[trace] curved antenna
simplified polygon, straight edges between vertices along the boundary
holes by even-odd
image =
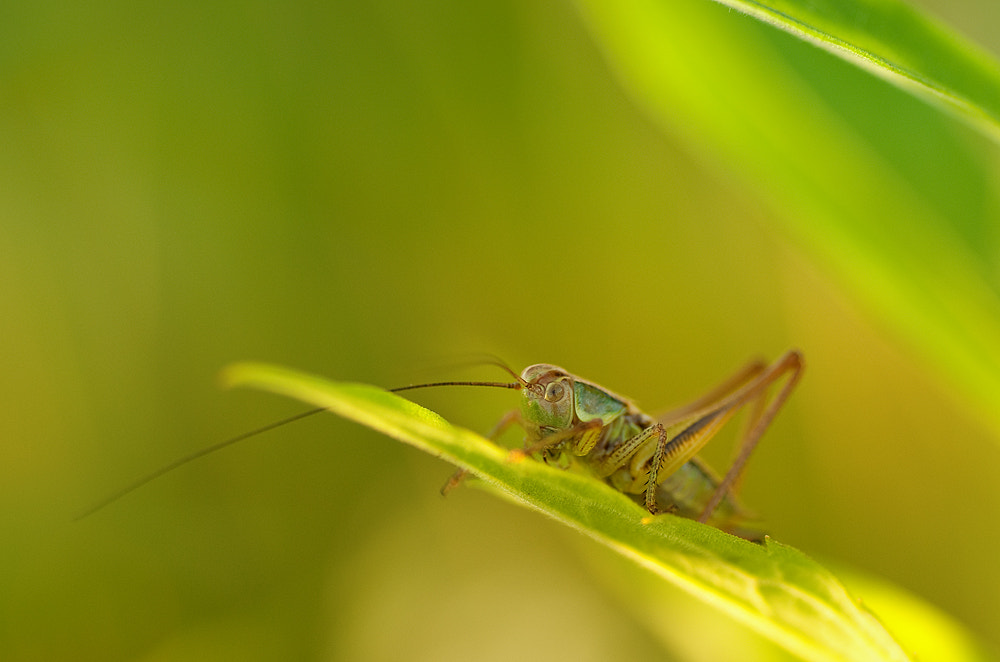
[[[490,354],[486,354],[487,359],[483,363],[489,365],[493,365],[500,368],[509,374],[523,386],[527,386],[527,382],[505,362],[497,356]]]
[[[327,411],[327,408],[316,408],[272,423],[262,427],[249,431],[199,450],[176,460],[134,481],[73,517],[73,521],[79,521],[99,511],[159,477],[177,468],[202,457],[254,436],[321,412]]]
[[[285,425],[328,410],[325,406],[303,412],[241,434],[201,449],[182,457],[143,476],[75,515],[72,521],[78,521],[92,515],[156,479],[188,463],[247,439]],[[492,357],[487,363],[498,366],[519,381],[515,383],[468,381],[450,381],[419,384],[389,389],[390,393],[423,388],[442,386],[481,386],[514,389],[522,389],[527,384],[512,369],[496,357]]]
[[[498,382],[461,381],[448,381],[444,382],[438,382],[419,384],[387,389],[394,393],[409,390],[432,387],[445,386],[481,386],[511,389],[519,389],[523,388],[523,384],[519,382],[514,383]]]
[[[451,368],[466,368],[475,366],[490,365],[498,367],[510,375],[517,381],[522,381],[518,373],[513,370],[505,361],[495,354],[484,352],[475,352],[462,359],[448,363],[435,366],[435,370]]]
[[[516,381],[515,383],[499,382],[471,381],[450,381],[426,383],[394,388],[388,390],[391,392],[399,392],[409,390],[432,387],[445,386],[480,386],[513,389],[520,389],[528,386],[527,382],[504,362],[499,358],[493,355],[487,354],[487,359],[477,363],[489,365],[493,365],[500,368],[512,376]]]

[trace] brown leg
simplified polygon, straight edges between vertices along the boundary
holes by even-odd
[[[486,437],[492,441],[495,441],[508,429],[513,425],[523,425],[523,420],[520,410],[511,410],[505,414],[495,425]],[[469,473],[467,469],[459,469],[454,473],[442,487],[440,491],[441,495],[445,496],[455,488],[461,484]]]
[[[675,420],[660,438],[651,461],[646,493],[646,505],[650,512],[655,512],[655,489],[661,476],[668,476],[694,457],[742,407],[752,403],[748,426],[732,465],[713,493],[699,520],[705,522],[739,478],[750,455],[760,438],[796,384],[802,369],[801,355],[795,350],[787,353],[769,367],[761,368],[759,364],[751,364],[715,391],[688,406],[675,411],[671,416]],[[774,383],[790,372],[790,376],[769,406],[765,407],[767,392]],[[608,460],[616,461],[615,467],[622,465],[627,457],[620,458],[619,453],[627,449],[632,452],[639,447],[626,444]],[[713,402],[708,402],[708,397],[722,393],[722,397]]]
[[[667,428],[698,412],[711,407],[766,370],[768,364],[756,359],[745,366],[711,391],[694,401],[658,416],[657,420]]]
[[[751,400],[756,400],[755,413],[762,409],[768,387],[787,373],[788,379],[767,407],[759,416],[751,415],[751,420],[757,419],[748,428],[739,448],[739,453],[713,494],[698,521],[705,522],[732,487],[739,479],[751,454],[761,437],[791,393],[800,378],[803,365],[802,355],[797,351],[793,350],[784,355],[753,382],[733,396],[731,407],[738,407]]]

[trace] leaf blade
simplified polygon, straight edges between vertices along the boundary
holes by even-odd
[[[714,0],[808,41],[864,68],[894,84],[945,107],[970,121],[996,140],[1000,138],[1000,68],[993,57],[900,0],[821,0],[813,2],[794,0],[773,0],[766,2],[751,0]]]
[[[601,542],[807,660],[907,660],[906,654],[871,614],[861,608],[832,575],[796,549],[773,542],[758,546],[692,521],[670,516],[647,520],[646,513],[630,499],[591,477],[558,470],[533,460],[511,463],[504,451],[472,432],[451,426],[439,416],[400,397],[373,386],[330,382],[316,377],[261,364],[239,364],[228,369],[224,378],[228,384],[254,387],[304,400],[367,426],[469,470],[511,498],[560,521]]]
[[[723,11],[726,3],[698,0],[622,0],[613,4],[597,0],[577,0],[589,27],[626,88],[651,117],[687,140],[693,151],[724,162],[780,212],[774,216],[788,237],[818,259],[819,264],[851,289],[855,297],[941,375],[959,403],[993,429],[1000,441],[1000,281],[992,261],[997,245],[994,234],[969,234],[962,224],[996,225],[988,206],[939,208],[921,184],[908,179],[897,161],[901,154],[884,152],[858,129],[856,117],[843,114],[852,101],[831,102],[830,95],[855,96],[862,104],[876,83],[836,62],[820,62],[811,49],[752,20],[735,20]],[[936,165],[963,151],[965,135],[956,135],[954,126],[933,127],[926,116],[941,117],[927,108],[914,125],[893,126],[891,112],[865,107],[899,141],[919,142],[924,131],[939,128],[950,148],[931,155]],[[875,0],[847,0],[844,7],[865,7]],[[985,188],[976,193],[993,203],[995,194]],[[849,77],[841,88],[830,82]]]

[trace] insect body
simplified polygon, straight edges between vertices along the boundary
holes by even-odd
[[[750,537],[745,527],[748,517],[733,494],[751,452],[799,379],[802,368],[802,356],[794,349],[769,366],[759,362],[752,362],[713,391],[687,405],[656,418],[643,413],[627,399],[551,364],[531,365],[518,375],[502,364],[498,364],[516,378],[517,382],[440,382],[390,389],[395,392],[435,386],[488,386],[521,390],[521,407],[506,414],[489,434],[494,440],[511,425],[520,425],[526,432],[525,446],[514,455],[536,455],[549,462],[562,464],[575,458],[590,466],[599,477],[618,490],[634,496],[652,514],[671,512]],[[750,410],[734,462],[723,477],[718,477],[695,454],[745,405]],[[324,411],[319,407],[195,452],[137,480],[78,516],[83,518],[177,467],[275,427]],[[455,474],[442,490],[447,493],[467,475],[464,469]],[[768,397],[774,385],[784,381],[773,397]]]
[[[527,432],[523,454],[538,455],[550,462],[561,462],[566,456],[579,458],[615,489],[636,496],[651,514],[668,511],[736,532],[741,531],[748,517],[733,493],[750,454],[799,379],[803,361],[798,351],[790,351],[769,367],[759,361],[750,364],[712,392],[686,406],[655,419],[639,410],[629,400],[553,365],[540,364],[527,367],[513,384],[474,382],[426,384],[394,390],[456,384],[499,386],[521,390],[521,407],[504,416],[489,436],[496,438],[509,426],[518,424]],[[720,479],[695,455],[731,417],[747,404],[751,411],[734,461],[725,476]],[[445,487],[444,492],[457,485],[466,473],[460,470]],[[784,383],[773,397],[768,398],[772,385],[784,378]]]
[[[583,457],[597,474],[613,487],[627,494],[641,495],[646,508],[652,513],[668,510],[689,518],[701,517],[720,481],[693,453],[711,434],[712,413],[666,426],[639,410],[630,402],[590,382],[573,376],[555,366],[540,365],[529,367],[521,377],[537,386],[526,388],[518,418],[527,430],[529,450],[540,449],[545,457],[557,461],[562,454]],[[741,512],[732,495],[724,494],[719,506],[725,505],[720,520],[729,520]]]

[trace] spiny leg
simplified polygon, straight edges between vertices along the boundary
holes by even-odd
[[[624,442],[615,446],[613,451],[606,457],[602,459],[598,469],[599,475],[608,476],[627,463],[640,447],[650,439],[653,434],[665,434],[665,429],[661,424],[657,423],[644,429]]]
[[[678,412],[693,412],[684,417],[675,413],[677,420],[671,427],[680,430],[671,436],[660,439],[650,464],[646,495],[647,509],[655,513],[655,490],[661,476],[669,476],[694,457],[744,405],[765,398],[768,387],[790,370],[794,370],[792,377],[767,409],[758,415],[761,404],[755,404],[750,416],[753,421],[730,470],[714,491],[700,519],[705,522],[739,477],[753,448],[797,381],[802,361],[798,352],[791,351],[769,367],[762,370],[758,364],[750,364],[713,393],[725,393],[724,397],[699,409],[695,406],[708,400],[704,397]]]
[[[764,361],[758,359],[750,362],[713,389],[694,401],[660,415],[657,419],[662,429],[679,424],[687,418],[697,422],[699,415],[711,411],[715,405],[764,372],[768,366]],[[677,446],[682,445],[685,430],[668,440],[665,433],[661,434],[651,465],[645,499],[647,510],[654,514],[661,510],[655,502],[655,494],[661,465],[666,453],[668,442],[677,442]],[[752,417],[755,420],[759,414],[760,407],[756,407]],[[693,457],[694,451],[688,457]]]
[[[653,515],[657,514],[661,511],[656,502],[656,492],[658,484],[657,480],[660,466],[663,462],[664,456],[667,450],[668,440],[665,429],[662,424],[658,424],[649,429],[655,429],[658,435],[657,445],[650,466],[645,493],[645,507]]]
[[[730,395],[766,370],[768,365],[760,360],[754,360],[746,365],[713,389],[697,399],[682,406],[657,416],[657,421],[668,427],[696,414],[707,410]]]
[[[655,435],[658,439],[656,450],[653,457],[645,494],[645,505],[651,514],[657,514],[659,510],[655,502],[655,495],[657,475],[657,469],[662,463],[668,440],[666,430],[662,424],[655,423],[618,445],[614,449],[600,464],[598,471],[602,476],[609,476],[631,459],[635,453]]]
[[[752,402],[750,411],[742,423],[740,433],[737,438],[742,441],[735,445],[730,460],[729,466],[732,466],[739,456],[743,445],[742,440],[746,439],[750,432],[757,424],[764,412],[767,401],[764,396],[766,392],[762,391],[759,397],[755,398]],[[732,495],[738,495],[741,489],[745,472],[741,472],[736,478],[730,486],[728,492]]]
[[[739,447],[739,452],[726,474],[716,489],[699,518],[699,522],[706,522],[731,488],[739,479],[751,454],[765,431],[789,396],[800,378],[803,365],[802,355],[797,351],[793,350],[784,355],[754,382],[744,389],[745,393],[738,393],[734,395],[732,407],[738,407],[751,399],[756,400],[755,409],[751,414],[751,424]],[[755,415],[763,406],[768,387],[787,373],[790,373],[787,380],[766,409],[761,414]]]
[[[656,448],[650,461],[645,494],[645,506],[652,515],[661,511],[656,503],[656,491],[660,481],[660,475],[669,476],[694,457],[697,452],[713,438],[718,431],[733,415],[737,409],[731,407],[712,410],[698,415],[674,436],[668,436],[666,429],[659,425],[660,433]]]
[[[648,427],[615,448],[613,452],[602,462],[600,472],[604,475],[609,475],[622,466],[637,452],[639,448],[656,436],[656,447],[650,460],[644,497],[644,505],[649,512],[654,515],[662,512],[656,501],[656,493],[660,475],[668,475],[687,462],[714,436],[717,431],[734,413],[735,409],[729,408],[715,410],[699,415],[675,435],[670,436],[663,424],[657,423]]]
[[[696,412],[666,429],[661,423],[643,430],[646,435],[642,442],[648,440],[653,432],[658,434],[657,444],[649,461],[645,495],[645,505],[652,514],[657,514],[660,510],[656,504],[656,491],[662,477],[670,476],[695,456],[717,433],[722,427],[738,410],[740,406],[731,404],[726,399],[725,406],[717,406]],[[617,458],[616,466],[621,466],[629,457]],[[614,468],[607,462],[606,466],[613,472]],[[638,444],[633,447],[633,452],[638,449]],[[616,453],[623,449],[618,447]]]

